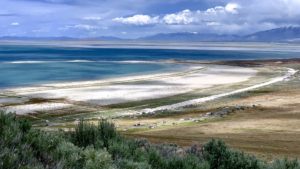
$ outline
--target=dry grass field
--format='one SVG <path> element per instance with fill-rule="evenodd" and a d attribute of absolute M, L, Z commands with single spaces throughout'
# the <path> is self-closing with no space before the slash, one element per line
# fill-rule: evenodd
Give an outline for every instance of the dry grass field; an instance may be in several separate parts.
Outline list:
<path fill-rule="evenodd" d="M 289 81 L 283 82 L 239 95 L 235 97 L 223 98 L 209 103 L 205 108 L 201 108 L 179 114 L 168 116 L 145 117 L 138 119 L 120 119 L 116 122 L 122 127 L 139 121 L 139 125 L 150 123 L 163 123 L 159 127 L 148 129 L 139 129 L 129 130 L 123 133 L 131 137 L 141 137 L 146 138 L 156 143 L 175 143 L 184 146 L 195 144 L 202 144 L 213 138 L 218 138 L 223 139 L 226 143 L 235 148 L 251 153 L 268 160 L 281 157 L 300 157 L 300 75 L 299 72 Z M 235 111 L 224 117 L 208 119 L 200 122 L 189 121 L 177 124 L 173 122 L 185 118 L 193 118 L 226 106 L 233 107 L 237 105 L 248 107 L 244 109 Z M 273 65 L 285 67 L 290 67 L 300 70 L 300 65 L 299 61 L 282 61 L 278 62 L 268 61 L 264 61 L 263 65 Z M 246 62 L 247 65 L 258 64 L 251 62 Z M 237 64 L 234 61 L 225 64 Z M 173 123 L 169 125 L 166 123 Z"/>

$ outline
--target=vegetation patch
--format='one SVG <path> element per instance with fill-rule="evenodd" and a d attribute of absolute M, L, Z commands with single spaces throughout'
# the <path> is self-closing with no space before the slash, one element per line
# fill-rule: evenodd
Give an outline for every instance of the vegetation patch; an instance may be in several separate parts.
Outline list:
<path fill-rule="evenodd" d="M 212 140 L 204 145 L 195 145 L 187 148 L 183 148 L 173 144 L 152 144 L 144 139 L 131 139 L 125 138 L 116 131 L 114 124 L 104 120 L 100 120 L 97 126 L 81 120 L 73 131 L 65 132 L 67 131 L 48 132 L 32 128 L 31 124 L 27 120 L 17 119 L 15 115 L 2 112 L 0 114 L 0 168 L 9 169 L 41 169 L 45 168 L 80 169 L 174 169 L 299 169 L 300 163 L 298 160 L 277 160 L 271 163 L 267 163 L 245 153 L 228 148 L 222 140 Z"/>

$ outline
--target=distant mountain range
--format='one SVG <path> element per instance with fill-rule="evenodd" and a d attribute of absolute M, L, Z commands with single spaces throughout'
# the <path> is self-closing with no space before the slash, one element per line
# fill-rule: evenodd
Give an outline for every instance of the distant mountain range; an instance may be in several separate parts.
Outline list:
<path fill-rule="evenodd" d="M 296 41 L 300 42 L 300 27 L 283 27 L 281 28 L 273 29 L 259 32 L 245 36 L 243 38 L 244 40 L 251 41 Z"/>
<path fill-rule="evenodd" d="M 0 40 L 84 40 L 107 41 L 118 41 L 123 40 L 146 41 L 191 41 L 206 42 L 204 41 L 211 42 L 236 42 L 240 41 L 251 42 L 300 42 L 300 27 L 282 27 L 279 28 L 263 31 L 258 32 L 251 34 L 243 36 L 238 35 L 222 34 L 216 34 L 194 33 L 189 32 L 167 33 L 163 33 L 150 36 L 143 37 L 135 39 L 124 39 L 116 37 L 110 36 L 105 36 L 90 38 L 83 38 L 61 37 L 11 37 L 7 36 L 3 37 L 0 37 Z"/>
<path fill-rule="evenodd" d="M 300 42 L 300 27 L 281 27 L 283 28 L 279 28 L 263 31 L 257 32 L 249 35 L 241 36 L 237 35 L 211 34 L 196 33 L 182 32 L 176 33 L 158 34 L 141 38 L 138 39 L 141 40 L 162 41 L 240 41 L 267 42 L 271 42 L 273 41 L 277 42 L 282 41 L 296 41 Z"/>
<path fill-rule="evenodd" d="M 151 36 L 150 36 L 139 38 L 139 40 L 143 40 L 160 41 L 233 41 L 240 38 L 236 35 L 227 35 L 209 34 L 192 33 L 186 32 L 180 32 L 178 33 L 174 33 L 158 34 Z"/>

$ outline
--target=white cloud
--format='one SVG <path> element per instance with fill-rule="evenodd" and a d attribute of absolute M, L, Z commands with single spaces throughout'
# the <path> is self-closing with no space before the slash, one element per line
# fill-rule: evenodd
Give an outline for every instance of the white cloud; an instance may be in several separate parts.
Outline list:
<path fill-rule="evenodd" d="M 225 10 L 230 13 L 237 14 L 238 13 L 238 9 L 240 8 L 239 4 L 233 3 L 229 3 L 225 6 Z"/>
<path fill-rule="evenodd" d="M 21 24 L 18 22 L 13 22 L 9 25 L 14 26 L 19 26 Z"/>
<path fill-rule="evenodd" d="M 61 29 L 61 30 L 76 29 L 90 31 L 100 29 L 96 26 L 84 24 L 78 24 L 76 25 L 69 25 L 62 28 Z"/>
<path fill-rule="evenodd" d="M 155 24 L 159 22 L 159 18 L 158 16 L 152 17 L 148 15 L 134 15 L 134 16 L 123 18 L 125 17 L 122 17 L 114 18 L 113 21 L 118 22 L 125 24 L 138 25 L 140 26 L 145 25 L 150 25 Z"/>
<path fill-rule="evenodd" d="M 182 24 L 184 25 L 193 23 L 195 19 L 194 15 L 195 15 L 194 13 L 187 9 L 185 10 L 184 10 L 180 12 L 173 14 L 168 14 L 163 17 L 163 22 L 167 24 Z"/>
<path fill-rule="evenodd" d="M 203 14 L 208 15 L 225 14 L 224 13 L 226 12 L 225 7 L 221 6 L 215 6 L 217 7 L 207 9 L 207 10 L 202 12 Z"/>
<path fill-rule="evenodd" d="M 91 25 L 79 24 L 78 25 L 74 25 L 73 27 L 78 29 L 89 30 L 93 30 L 98 28 L 96 27 Z"/>
<path fill-rule="evenodd" d="M 177 13 L 172 14 L 168 14 L 163 17 L 163 21 L 165 24 L 174 25 L 179 25 L 196 24 L 209 23 L 206 25 L 212 25 L 210 26 L 216 25 L 220 25 L 219 21 L 220 22 L 224 22 L 226 19 L 230 19 L 231 15 L 234 14 L 238 14 L 238 10 L 241 6 L 235 3 L 229 3 L 225 6 L 217 6 L 213 8 L 210 8 L 204 11 L 196 10 L 198 11 L 192 11 L 187 9 Z M 217 23 L 219 24 L 214 24 Z"/>
<path fill-rule="evenodd" d="M 222 25 L 218 22 L 207 22 L 206 25 L 209 26 L 219 26 Z"/>
<path fill-rule="evenodd" d="M 81 18 L 84 20 L 91 21 L 98 21 L 102 19 L 101 17 L 97 16 L 89 16 Z"/>
<path fill-rule="evenodd" d="M 227 5 L 223 6 L 217 6 L 213 8 L 210 8 L 204 11 L 199 10 L 193 11 L 192 11 L 188 9 L 175 13 L 167 14 L 163 16 L 158 16 L 152 17 L 148 15 L 142 15 L 142 14 L 124 18 L 125 17 L 120 17 L 113 19 L 113 21 L 118 22 L 125 24 L 140 25 L 145 25 L 156 24 L 161 23 L 169 25 L 184 25 L 203 24 L 203 23 L 209 26 L 221 25 L 220 24 L 220 23 L 226 21 L 226 19 L 230 19 L 231 15 L 238 14 L 238 10 L 240 9 L 240 5 L 236 3 L 228 3 Z"/>

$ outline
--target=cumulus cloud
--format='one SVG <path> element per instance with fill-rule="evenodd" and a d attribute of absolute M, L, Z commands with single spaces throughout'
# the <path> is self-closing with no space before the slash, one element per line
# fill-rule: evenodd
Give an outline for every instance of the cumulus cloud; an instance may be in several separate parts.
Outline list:
<path fill-rule="evenodd" d="M 236 3 L 229 3 L 225 6 L 217 6 L 213 8 L 210 8 L 204 11 L 199 10 L 193 11 L 192 11 L 188 9 L 175 13 L 167 14 L 163 16 L 159 16 L 151 17 L 147 15 L 136 15 L 129 17 L 125 18 L 121 17 L 113 19 L 113 21 L 119 22 L 124 24 L 141 25 L 157 24 L 162 23 L 169 25 L 183 25 L 196 24 L 200 24 L 204 22 L 208 22 L 212 23 L 209 25 L 214 25 L 214 24 L 219 22 L 219 20 L 222 20 L 230 15 L 238 14 L 238 11 L 240 7 L 241 6 Z"/>
<path fill-rule="evenodd" d="M 18 22 L 13 22 L 9 25 L 14 26 L 19 26 L 21 24 Z"/>
<path fill-rule="evenodd" d="M 152 17 L 148 15 L 136 15 L 129 17 L 124 17 L 126 18 L 122 17 L 114 18 L 113 21 L 118 22 L 125 24 L 138 25 L 138 26 L 149 25 L 155 24 L 159 22 L 159 18 L 158 16 Z"/>
<path fill-rule="evenodd" d="M 230 13 L 234 13 L 234 14 L 238 13 L 238 9 L 240 8 L 239 4 L 235 3 L 229 3 L 225 6 L 225 10 Z"/>
<path fill-rule="evenodd" d="M 116 0 L 107 1 L 101 0 L 0 0 L 0 6 L 6 6 L 0 12 L 0 34 L 3 35 L 17 34 L 19 36 L 32 36 L 32 30 L 41 29 L 45 29 L 48 31 L 39 34 L 45 36 L 84 36 L 92 32 L 97 32 L 97 36 L 106 35 L 111 35 L 113 36 L 124 35 L 120 32 L 127 32 L 126 36 L 131 37 L 143 36 L 149 34 L 172 32 L 194 32 L 192 31 L 219 33 L 246 34 L 262 30 L 285 26 L 300 26 L 300 0 L 197 0 L 177 0 L 173 1 L 151 0 L 140 0 L 140 3 L 133 3 L 135 0 L 124 0 L 120 1 Z M 136 27 L 129 27 L 126 25 L 136 25 Z M 31 32 L 27 34 L 22 32 Z"/>
<path fill-rule="evenodd" d="M 189 9 L 185 9 L 187 10 L 184 10 L 180 12 L 173 14 L 168 14 L 163 17 L 163 22 L 167 24 L 184 24 L 182 25 L 190 24 L 194 22 L 196 18 L 194 16 L 195 14 L 191 11 Z"/>

